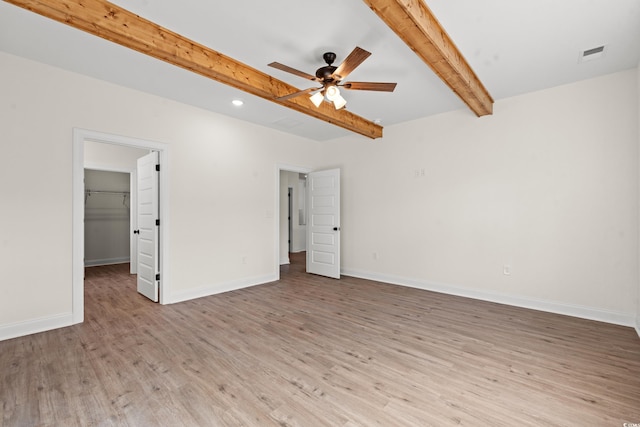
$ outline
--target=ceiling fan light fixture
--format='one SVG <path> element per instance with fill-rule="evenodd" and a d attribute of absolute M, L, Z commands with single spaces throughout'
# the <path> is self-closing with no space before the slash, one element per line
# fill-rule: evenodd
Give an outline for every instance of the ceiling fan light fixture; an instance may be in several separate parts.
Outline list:
<path fill-rule="evenodd" d="M 313 104 L 317 107 L 319 108 L 322 103 L 324 99 L 324 94 L 323 96 L 322 92 L 316 92 L 316 93 L 310 96 L 310 99 Z"/>
<path fill-rule="evenodd" d="M 344 107 L 347 103 L 347 102 L 342 96 L 338 94 L 338 95 L 334 97 L 333 102 L 335 109 L 338 110 Z"/>
<path fill-rule="evenodd" d="M 331 85 L 326 88 L 325 93 L 326 98 L 333 103 L 336 110 L 343 108 L 346 105 L 347 101 L 341 96 L 339 88 L 335 85 Z"/>
<path fill-rule="evenodd" d="M 333 85 L 329 85 L 326 89 L 325 93 L 326 97 L 329 101 L 333 101 L 339 97 L 341 98 L 340 92 L 337 86 Z"/>

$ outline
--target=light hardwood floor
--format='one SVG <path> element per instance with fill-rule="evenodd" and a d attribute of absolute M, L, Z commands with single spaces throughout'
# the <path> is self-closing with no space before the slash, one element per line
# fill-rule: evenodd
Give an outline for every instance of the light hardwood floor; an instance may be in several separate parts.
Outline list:
<path fill-rule="evenodd" d="M 329 279 L 303 274 L 303 259 L 298 255 L 291 266 L 283 267 L 281 281 L 168 306 L 156 305 L 136 294 L 134 279 L 128 275 L 128 265 L 87 268 L 85 322 L 71 327 L 0 342 L 0 422 L 5 426 L 478 426 L 621 426 L 625 423 L 640 423 L 640 340 L 633 329 L 352 278 Z"/>

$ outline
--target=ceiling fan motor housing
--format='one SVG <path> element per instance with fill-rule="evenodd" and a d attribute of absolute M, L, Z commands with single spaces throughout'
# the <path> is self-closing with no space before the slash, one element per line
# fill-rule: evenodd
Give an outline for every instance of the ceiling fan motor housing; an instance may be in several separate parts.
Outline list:
<path fill-rule="evenodd" d="M 327 52 L 323 54 L 324 61 L 329 65 L 321 67 L 316 71 L 316 77 L 323 80 L 325 82 L 330 82 L 334 80 L 331 76 L 335 71 L 338 68 L 332 65 L 336 58 L 336 54 L 333 52 Z"/>
<path fill-rule="evenodd" d="M 319 68 L 316 72 L 316 77 L 323 80 L 325 82 L 330 82 L 334 80 L 332 76 L 337 67 L 329 65 Z"/>
<path fill-rule="evenodd" d="M 336 56 L 337 55 L 333 52 L 327 52 L 323 54 L 323 58 L 325 62 L 329 65 L 331 65 L 334 61 L 335 63 Z"/>

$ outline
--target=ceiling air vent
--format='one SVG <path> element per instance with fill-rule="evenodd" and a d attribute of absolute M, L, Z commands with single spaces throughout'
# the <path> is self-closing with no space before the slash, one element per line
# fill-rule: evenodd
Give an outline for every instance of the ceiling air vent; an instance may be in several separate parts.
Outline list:
<path fill-rule="evenodd" d="M 600 46 L 583 50 L 580 53 L 579 62 L 584 62 L 602 58 L 605 53 L 605 49 L 606 45 L 602 45 Z"/>
<path fill-rule="evenodd" d="M 282 118 L 271 123 L 274 125 L 280 128 L 285 129 L 292 129 L 300 125 L 302 123 L 292 118 Z"/>

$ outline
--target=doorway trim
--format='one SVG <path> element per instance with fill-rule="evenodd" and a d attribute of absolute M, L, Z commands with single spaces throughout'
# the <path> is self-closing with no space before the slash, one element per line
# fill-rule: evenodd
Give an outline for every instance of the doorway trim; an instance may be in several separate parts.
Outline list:
<path fill-rule="evenodd" d="M 163 223 L 159 231 L 160 245 L 159 249 L 161 282 L 159 287 L 160 295 L 160 304 L 166 304 L 170 302 L 170 286 L 168 262 L 169 256 L 169 193 L 168 189 L 169 179 L 169 144 L 138 139 L 77 128 L 73 128 L 73 188 L 72 225 L 72 320 L 73 324 L 80 323 L 84 321 L 84 167 L 84 141 L 89 141 L 158 151 L 162 170 L 160 177 L 160 217 Z"/>
<path fill-rule="evenodd" d="M 288 250 L 290 254 L 292 252 L 293 242 L 293 226 L 292 222 L 293 218 L 293 211 L 292 207 L 293 201 L 293 190 L 292 186 L 287 188 L 288 200 L 288 214 L 287 212 L 288 220 L 287 224 L 288 230 Z"/>
<path fill-rule="evenodd" d="M 276 166 L 276 176 L 275 183 L 276 181 L 275 194 L 275 219 L 274 223 L 275 231 L 275 254 L 274 261 L 276 277 L 276 281 L 280 279 L 280 226 L 281 228 L 280 219 L 280 201 L 281 197 L 280 182 L 280 172 L 282 171 L 300 173 L 304 173 L 306 174 L 311 172 L 315 169 L 308 167 L 277 163 Z"/>

